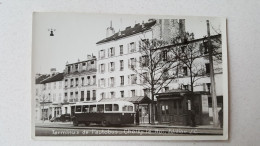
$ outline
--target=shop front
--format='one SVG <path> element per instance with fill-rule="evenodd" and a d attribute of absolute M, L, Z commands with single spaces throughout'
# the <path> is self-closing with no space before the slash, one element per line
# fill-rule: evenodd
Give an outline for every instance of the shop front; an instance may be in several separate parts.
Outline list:
<path fill-rule="evenodd" d="M 180 125 L 190 125 L 192 121 L 194 121 L 196 125 L 207 124 L 209 124 L 209 120 L 208 103 L 208 96 L 206 92 L 204 93 L 200 92 L 192 93 L 188 91 L 184 90 L 173 90 L 163 93 L 159 93 L 157 96 L 157 110 L 158 120 L 159 124 Z"/>

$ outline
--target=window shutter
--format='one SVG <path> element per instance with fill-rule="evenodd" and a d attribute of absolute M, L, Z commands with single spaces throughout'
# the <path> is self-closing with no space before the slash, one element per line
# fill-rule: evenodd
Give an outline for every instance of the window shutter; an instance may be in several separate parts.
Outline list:
<path fill-rule="evenodd" d="M 110 61 L 108 64 L 108 73 L 110 70 Z"/>
<path fill-rule="evenodd" d="M 115 47 L 113 47 L 113 53 L 115 57 Z"/>
<path fill-rule="evenodd" d="M 131 84 L 130 75 L 128 75 L 128 84 L 130 85 Z"/>
<path fill-rule="evenodd" d="M 127 47 L 128 49 L 128 53 L 130 53 L 130 44 L 128 42 Z"/>
<path fill-rule="evenodd" d="M 104 48 L 103 52 L 104 50 L 104 58 L 106 58 L 106 50 Z"/>
<path fill-rule="evenodd" d="M 130 68 L 131 64 L 130 63 L 130 59 L 128 59 L 128 68 Z"/>

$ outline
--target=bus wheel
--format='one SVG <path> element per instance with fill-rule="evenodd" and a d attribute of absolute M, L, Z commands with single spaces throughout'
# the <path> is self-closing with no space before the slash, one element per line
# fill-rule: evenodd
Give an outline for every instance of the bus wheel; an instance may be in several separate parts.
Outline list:
<path fill-rule="evenodd" d="M 90 124 L 90 122 L 85 122 L 85 126 L 89 126 Z"/>
<path fill-rule="evenodd" d="M 109 126 L 109 122 L 108 122 L 105 120 L 103 120 L 101 124 L 102 124 L 103 127 Z"/>
<path fill-rule="evenodd" d="M 76 126 L 78 126 L 78 120 L 75 118 L 73 121 L 73 125 Z"/>

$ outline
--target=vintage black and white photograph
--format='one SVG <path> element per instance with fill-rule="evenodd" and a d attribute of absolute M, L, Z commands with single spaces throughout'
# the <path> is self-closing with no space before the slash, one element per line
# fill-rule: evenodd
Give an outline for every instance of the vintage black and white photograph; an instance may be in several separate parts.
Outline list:
<path fill-rule="evenodd" d="M 97 140 L 226 140 L 228 136 L 228 91 L 226 25 L 226 19 L 219 17 L 180 16 L 99 14 L 75 13 L 35 12 L 33 16 L 32 55 L 32 117 L 32 135 L 33 139 Z"/>

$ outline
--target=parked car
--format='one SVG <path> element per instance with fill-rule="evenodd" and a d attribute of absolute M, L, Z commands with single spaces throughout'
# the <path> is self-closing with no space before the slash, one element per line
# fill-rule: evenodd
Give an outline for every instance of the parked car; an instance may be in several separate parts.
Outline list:
<path fill-rule="evenodd" d="M 71 121 L 71 117 L 70 114 L 62 114 L 60 117 L 60 121 L 64 122 L 69 121 Z"/>

